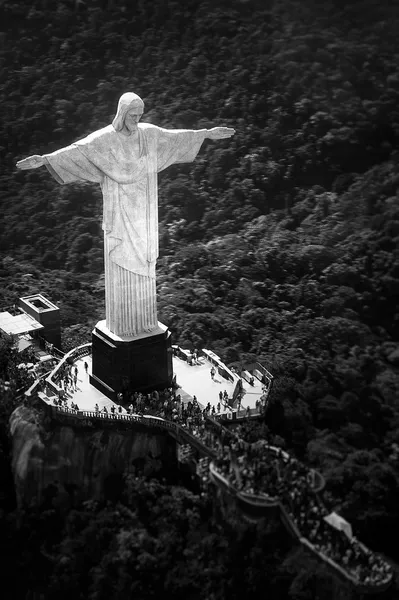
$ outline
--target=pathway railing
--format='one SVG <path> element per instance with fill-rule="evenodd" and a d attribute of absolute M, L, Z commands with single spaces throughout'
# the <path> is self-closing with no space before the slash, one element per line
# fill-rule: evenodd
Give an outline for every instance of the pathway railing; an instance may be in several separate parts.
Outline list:
<path fill-rule="evenodd" d="M 106 413 L 98 411 L 74 410 L 74 409 L 57 406 L 52 406 L 53 412 L 56 418 L 57 413 L 67 415 L 80 419 L 87 419 L 112 422 L 119 421 L 132 423 L 133 422 L 141 423 L 142 425 L 156 427 L 168 431 L 176 438 L 179 443 L 186 441 L 197 449 L 202 455 L 214 458 L 216 457 L 216 453 L 208 447 L 197 437 L 191 432 L 179 424 L 159 418 L 136 414 L 116 413 Z"/>
<path fill-rule="evenodd" d="M 256 408 L 253 408 L 248 411 L 249 410 L 245 409 L 238 410 L 220 415 L 220 418 L 227 418 L 228 420 L 232 420 L 243 419 L 251 417 L 260 416 L 263 412 Z"/>
<path fill-rule="evenodd" d="M 24 393 L 25 396 L 29 398 L 30 397 L 35 393 L 37 393 L 40 389 L 44 387 L 45 382 L 45 378 L 49 375 L 48 374 L 47 372 L 43 374 L 38 378 L 35 381 Z"/>
<path fill-rule="evenodd" d="M 309 480 L 310 486 L 313 491 L 317 493 L 321 492 L 325 486 L 325 479 L 321 473 L 313 468 L 308 469 Z M 280 448 L 269 445 L 265 440 L 260 440 L 254 444 L 263 447 L 264 450 L 273 454 L 276 456 L 281 456 L 287 461 L 291 460 L 291 456 L 286 452 Z"/>
<path fill-rule="evenodd" d="M 353 576 L 349 570 L 345 568 L 316 548 L 308 539 L 303 536 L 295 522 L 279 497 L 264 497 L 246 492 L 240 492 L 231 483 L 228 478 L 224 477 L 215 466 L 214 463 L 210 463 L 209 468 L 211 479 L 217 486 L 231 495 L 244 503 L 244 513 L 249 521 L 257 522 L 261 518 L 266 517 L 266 512 L 278 508 L 282 522 L 291 535 L 316 557 L 330 568 L 342 579 L 352 584 L 360 593 L 369 594 L 380 593 L 386 590 L 390 586 L 393 576 L 392 570 L 381 582 L 367 583 Z M 369 550 L 364 545 L 358 544 L 365 551 Z"/>
<path fill-rule="evenodd" d="M 380 582 L 366 583 L 352 576 L 350 570 L 343 567 L 317 549 L 309 540 L 303 537 L 294 520 L 280 498 L 265 495 L 264 497 L 256 494 L 238 490 L 211 462 L 209 466 L 209 470 L 212 480 L 218 485 L 227 490 L 245 504 L 248 510 L 254 509 L 256 514 L 261 510 L 269 510 L 278 505 L 283 523 L 296 539 L 316 556 L 340 575 L 364 593 L 374 593 L 382 591 L 390 585 L 393 577 L 393 572 Z M 199 453 L 212 459 L 216 459 L 217 454 L 216 450 L 210 448 L 197 436 L 182 425 L 156 417 L 139 414 L 111 413 L 105 413 L 93 411 L 77 410 L 56 406 L 52 406 L 54 416 L 61 414 L 84 420 L 88 419 L 98 421 L 139 423 L 146 426 L 159 428 L 168 431 L 180 444 L 186 442 L 193 446 Z M 238 437 L 237 435 L 225 428 L 222 424 L 215 420 L 208 417 L 204 420 L 208 427 L 210 441 L 216 430 L 229 436 Z M 90 352 L 91 344 L 86 344 L 65 355 L 63 362 L 71 358 L 81 357 Z M 290 460 L 290 455 L 282 450 L 264 442 L 263 444 L 265 450 L 286 460 Z M 309 482 L 314 492 L 324 487 L 324 478 L 314 470 L 309 470 L 314 476 L 313 485 Z M 57 370 L 57 367 L 47 379 L 47 384 Z M 267 514 L 255 517 L 261 518 Z"/>
<path fill-rule="evenodd" d="M 62 371 L 65 365 L 71 361 L 74 362 L 80 358 L 87 355 L 91 354 L 91 350 L 92 344 L 88 343 L 77 347 L 65 354 L 61 360 L 51 372 L 49 376 L 46 379 L 47 385 L 53 394 L 58 397 L 63 390 L 59 383 L 61 376 Z"/>

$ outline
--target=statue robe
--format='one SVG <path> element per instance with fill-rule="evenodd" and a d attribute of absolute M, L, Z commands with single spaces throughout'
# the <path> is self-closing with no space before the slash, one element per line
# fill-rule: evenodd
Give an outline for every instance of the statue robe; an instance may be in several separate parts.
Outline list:
<path fill-rule="evenodd" d="M 175 163 L 193 162 L 205 138 L 207 130 L 167 130 L 153 125 L 140 123 L 138 127 L 139 147 L 139 158 L 133 154 L 133 141 L 137 136 L 126 136 L 118 132 L 110 125 L 65 148 L 44 156 L 47 160 L 47 168 L 60 184 L 82 181 L 100 183 L 103 195 L 103 228 L 104 232 L 106 324 L 111 332 L 122 337 L 133 336 L 150 331 L 158 327 L 156 303 L 155 267 L 158 254 L 158 216 L 157 173 Z"/>

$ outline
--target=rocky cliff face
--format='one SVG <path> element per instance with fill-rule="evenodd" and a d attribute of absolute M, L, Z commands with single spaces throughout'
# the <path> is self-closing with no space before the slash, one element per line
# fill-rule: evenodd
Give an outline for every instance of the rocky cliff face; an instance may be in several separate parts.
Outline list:
<path fill-rule="evenodd" d="M 134 473 L 137 468 L 148 474 L 173 471 L 177 466 L 175 441 L 165 432 L 155 429 L 150 429 L 139 424 L 100 423 L 72 421 L 65 417 L 63 423 L 53 419 L 49 415 L 30 407 L 21 406 L 14 411 L 10 419 L 10 427 L 12 438 L 12 466 L 17 498 L 19 506 L 37 504 L 50 500 L 54 503 L 71 506 L 88 499 L 116 499 L 123 489 L 123 473 Z"/>

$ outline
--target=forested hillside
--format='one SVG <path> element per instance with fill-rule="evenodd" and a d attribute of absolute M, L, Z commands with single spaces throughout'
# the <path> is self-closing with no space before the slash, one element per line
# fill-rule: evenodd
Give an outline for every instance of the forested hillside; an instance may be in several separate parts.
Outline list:
<path fill-rule="evenodd" d="M 167 127 L 206 128 L 222 125 L 234 127 L 237 135 L 226 141 L 206 141 L 193 164 L 173 166 L 159 175 L 160 254 L 158 280 L 160 319 L 174 331 L 174 341 L 184 346 L 210 347 L 230 364 L 258 357 L 277 378 L 265 424 L 292 451 L 321 469 L 327 479 L 327 497 L 353 525 L 356 535 L 375 550 L 381 550 L 398 560 L 399 516 L 399 457 L 395 449 L 399 441 L 399 203 L 399 3 L 370 0 L 170 0 L 74 0 L 57 2 L 2 0 L 0 7 L 1 128 L 0 223 L 0 308 L 5 311 L 20 295 L 41 291 L 61 307 L 65 348 L 89 339 L 92 325 L 104 315 L 101 214 L 103 201 L 98 185 L 59 186 L 45 169 L 19 172 L 14 163 L 28 155 L 52 152 L 111 122 L 121 93 L 135 90 L 145 101 L 144 121 Z M 323 585 L 309 584 L 309 566 L 305 566 L 288 595 L 295 600 L 326 597 Z M 233 598 L 212 588 L 191 598 Z M 335 589 L 331 599 L 350 598 Z"/>

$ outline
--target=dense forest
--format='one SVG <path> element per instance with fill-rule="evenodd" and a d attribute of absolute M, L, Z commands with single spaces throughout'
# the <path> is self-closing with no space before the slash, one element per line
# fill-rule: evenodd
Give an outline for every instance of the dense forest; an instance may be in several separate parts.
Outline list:
<path fill-rule="evenodd" d="M 258 359 L 276 376 L 265 424 L 245 432 L 249 441 L 270 431 L 287 449 L 321 470 L 327 479 L 326 500 L 352 523 L 355 534 L 372 548 L 398 561 L 399 517 L 399 203 L 399 4 L 369 0 L 152 0 L 33 0 L 28 4 L 5 0 L 0 3 L 1 134 L 0 215 L 0 310 L 8 310 L 20 296 L 41 291 L 61 308 L 64 350 L 89 340 L 93 324 L 104 315 L 101 189 L 92 184 L 59 186 L 45 169 L 20 173 L 14 163 L 28 155 L 50 153 L 112 122 L 120 94 L 133 90 L 145 100 L 144 120 L 164 127 L 201 129 L 222 125 L 236 128 L 235 137 L 225 141 L 205 141 L 195 163 L 170 167 L 159 175 L 160 254 L 157 283 L 160 320 L 172 328 L 175 344 L 211 348 L 230 365 Z M 6 546 L 9 577 L 15 579 L 18 569 L 28 574 L 11 598 L 102 598 L 159 597 L 164 589 L 176 598 L 213 600 L 229 598 L 356 599 L 354 592 L 332 584 L 324 572 L 273 530 L 224 529 L 206 501 L 179 487 L 138 479 L 118 505 L 88 506 L 64 516 L 51 503 L 40 512 L 18 515 L 5 493 L 1 543 Z M 3 386 L 1 465 L 8 484 L 6 422 L 15 401 L 10 390 Z M 1 375 L 9 380 L 16 357 L 2 346 Z M 386 598 L 396 598 L 399 590 L 391 589 Z"/>

